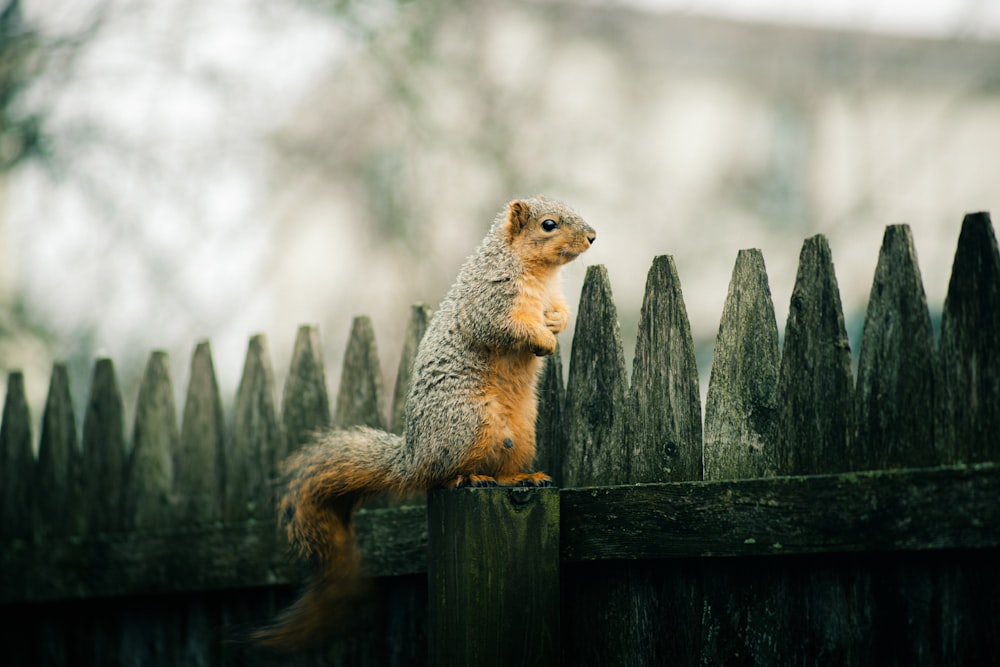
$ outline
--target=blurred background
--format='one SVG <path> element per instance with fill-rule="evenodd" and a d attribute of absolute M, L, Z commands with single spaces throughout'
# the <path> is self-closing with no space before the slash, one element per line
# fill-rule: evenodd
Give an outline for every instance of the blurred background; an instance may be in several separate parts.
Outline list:
<path fill-rule="evenodd" d="M 69 363 L 75 402 L 85 404 L 94 356 L 114 358 L 129 415 L 149 350 L 169 351 L 178 398 L 185 392 L 190 355 L 197 341 L 210 338 L 224 402 L 233 401 L 250 334 L 267 333 L 280 391 L 298 324 L 319 324 L 330 389 L 335 391 L 352 315 L 365 313 L 374 319 L 386 385 L 392 387 L 409 303 L 436 305 L 497 212 L 512 197 L 544 193 L 572 204 L 599 232 L 594 249 L 564 271 L 568 302 L 575 305 L 587 263 L 608 265 L 630 366 L 646 272 L 655 254 L 675 256 L 698 353 L 703 395 L 732 266 L 739 248 L 762 248 L 782 332 L 802 240 L 819 232 L 830 239 L 855 358 L 884 226 L 905 221 L 911 225 L 933 317 L 941 310 L 963 213 L 1000 207 L 1000 4 L 984 0 L 670 0 L 522 2 L 354 0 L 0 0 L 0 372 L 23 369 L 34 419 L 40 418 L 53 361 Z"/>

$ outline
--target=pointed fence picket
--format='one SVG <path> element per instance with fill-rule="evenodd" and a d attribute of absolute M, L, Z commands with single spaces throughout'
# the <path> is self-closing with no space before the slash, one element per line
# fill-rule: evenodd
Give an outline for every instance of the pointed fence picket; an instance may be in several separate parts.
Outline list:
<path fill-rule="evenodd" d="M 851 459 L 853 469 L 865 470 L 931 466 L 940 462 L 934 447 L 934 379 L 935 357 L 933 330 L 910 231 L 906 225 L 894 225 L 886 229 L 871 291 L 860 350 L 856 395 L 854 449 Z"/>
<path fill-rule="evenodd" d="M 70 395 L 68 370 L 65 364 L 56 364 L 53 369 L 40 433 L 35 489 L 44 492 L 38 493 L 36 527 L 42 536 L 63 537 L 81 532 L 80 514 L 76 509 L 79 489 L 78 482 L 80 455 L 75 419 Z"/>
<path fill-rule="evenodd" d="M 393 397 L 390 424 L 391 432 L 402 435 L 405 430 L 405 403 L 410 387 L 410 380 L 413 366 L 419 344 L 427 328 L 430 317 L 430 310 L 422 304 L 418 304 L 411 307 L 410 314 L 404 334 L 402 351 L 400 357 Z"/>
<path fill-rule="evenodd" d="M 180 436 L 173 461 L 173 497 L 177 500 L 176 519 L 179 525 L 192 525 L 200 522 L 209 523 L 221 520 L 224 510 L 226 425 L 209 342 L 204 341 L 197 344 L 190 365 L 190 378 L 185 402 Z"/>
<path fill-rule="evenodd" d="M 588 267 L 582 289 L 566 390 L 566 444 L 563 453 L 561 485 L 567 487 L 625 483 L 629 471 L 628 454 L 624 442 L 626 379 L 625 362 L 616 310 L 606 269 L 600 265 Z"/>
<path fill-rule="evenodd" d="M 772 474 L 769 449 L 777 438 L 777 383 L 780 360 L 777 326 L 763 256 L 757 249 L 739 251 L 733 272 L 716 342 L 706 402 L 704 434 L 704 476 L 705 480 L 751 478 Z"/>
<path fill-rule="evenodd" d="M 5 664 L 421 664 L 475 654 L 478 663 L 676 664 L 986 664 L 1000 652 L 998 493 L 1000 476 L 1000 257 L 990 217 L 984 213 L 965 216 L 936 344 L 909 227 L 887 227 L 871 289 L 855 382 L 832 254 L 824 236 L 804 241 L 781 350 L 763 255 L 756 249 L 738 253 L 718 330 L 703 420 L 692 337 L 673 258 L 656 257 L 648 275 L 630 383 L 608 276 L 600 265 L 587 268 L 565 384 L 560 351 L 547 360 L 539 380 L 538 461 L 561 489 L 433 492 L 429 504 L 370 502 L 355 521 L 366 568 L 377 580 L 362 630 L 300 657 L 267 656 L 242 640 L 290 600 L 305 573 L 290 557 L 272 515 L 280 461 L 322 428 L 365 424 L 402 433 L 410 369 L 430 314 L 424 305 L 411 309 L 394 390 L 387 400 L 373 327 L 366 316 L 354 319 L 332 407 L 317 327 L 300 327 L 280 400 L 265 336 L 251 338 L 231 414 L 225 415 L 208 342 L 196 344 L 182 414 L 178 414 L 167 354 L 152 352 L 142 378 L 129 435 L 114 364 L 98 359 L 79 431 L 64 364 L 54 365 L 35 456 L 22 374 L 8 376 L 0 436 L 0 606 L 23 619 L 20 627 L 0 626 Z"/>
<path fill-rule="evenodd" d="M 0 464 L 7 473 L 0 488 L 0 535 L 8 539 L 29 539 L 33 530 L 33 511 L 38 494 L 35 486 L 32 482 L 34 465 L 31 440 L 30 418 L 24 388 L 23 374 L 15 372 L 8 377 L 8 389 L 3 411 L 3 421 L 0 427 Z"/>
<path fill-rule="evenodd" d="M 1000 429 L 1000 370 L 1000 257 L 992 223 L 987 212 L 966 215 L 963 222 L 941 321 L 939 352 L 940 383 L 939 388 L 938 445 L 943 463 L 996 461 Z"/>
<path fill-rule="evenodd" d="M 782 427 L 778 432 L 773 453 L 774 469 L 778 475 L 812 474 L 842 472 L 849 469 L 848 454 L 852 420 L 853 384 L 850 360 L 850 350 L 831 253 L 825 236 L 814 236 L 803 243 L 786 326 L 778 382 L 778 419 Z"/>

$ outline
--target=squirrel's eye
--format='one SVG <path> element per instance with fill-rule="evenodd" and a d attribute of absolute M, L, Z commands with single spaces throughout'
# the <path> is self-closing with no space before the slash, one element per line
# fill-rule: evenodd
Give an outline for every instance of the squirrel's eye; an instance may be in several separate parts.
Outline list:
<path fill-rule="evenodd" d="M 558 223 L 554 220 L 550 219 L 546 219 L 541 223 L 541 227 L 544 231 L 548 232 L 552 232 L 558 227 Z"/>

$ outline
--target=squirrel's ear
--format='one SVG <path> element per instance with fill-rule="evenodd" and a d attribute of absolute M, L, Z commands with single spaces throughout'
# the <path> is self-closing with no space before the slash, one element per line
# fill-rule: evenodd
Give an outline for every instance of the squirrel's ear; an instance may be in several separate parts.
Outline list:
<path fill-rule="evenodd" d="M 509 227 L 509 233 L 511 237 L 515 236 L 521 232 L 528 224 L 530 220 L 530 207 L 526 202 L 519 200 L 513 200 L 508 205 L 508 212 L 507 219 Z"/>

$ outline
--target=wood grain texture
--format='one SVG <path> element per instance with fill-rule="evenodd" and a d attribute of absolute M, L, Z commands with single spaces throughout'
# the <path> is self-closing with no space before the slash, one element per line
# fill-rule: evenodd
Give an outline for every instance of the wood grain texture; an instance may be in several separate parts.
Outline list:
<path fill-rule="evenodd" d="M 185 401 L 180 436 L 173 464 L 174 478 L 174 493 L 177 500 L 176 518 L 179 525 L 216 522 L 222 518 L 225 496 L 225 444 L 227 431 L 221 398 L 215 372 L 210 343 L 203 340 L 195 346 L 190 365 L 190 376 Z"/>
<path fill-rule="evenodd" d="M 565 490 L 562 495 L 563 555 L 565 560 L 672 558 L 715 556 L 745 556 L 868 551 L 897 551 L 1000 546 L 1000 506 L 994 501 L 1000 491 L 1000 466 L 994 463 L 938 469 L 865 472 L 831 475 Z"/>
<path fill-rule="evenodd" d="M 275 390 L 274 376 L 265 336 L 256 334 L 250 341 L 240 383 L 237 392 L 232 423 L 231 437 L 227 442 L 225 458 L 225 501 L 223 518 L 227 521 L 237 521 L 248 518 L 272 519 L 273 498 L 271 481 L 283 449 L 283 440 L 274 402 Z"/>
<path fill-rule="evenodd" d="M 886 228 L 870 294 L 860 351 L 856 392 L 856 433 L 851 453 L 852 469 L 864 470 L 930 466 L 939 462 L 934 441 L 934 385 L 935 357 L 933 332 L 910 229 L 903 224 Z"/>
<path fill-rule="evenodd" d="M 588 266 L 581 295 L 574 335 L 567 387 L 565 412 L 567 439 L 562 467 L 562 484 L 567 487 L 626 482 L 630 471 L 624 439 L 627 380 L 619 326 L 607 271 L 603 265 Z"/>
<path fill-rule="evenodd" d="M 702 479 L 702 420 L 698 373 L 691 330 L 674 261 L 670 256 L 655 257 L 649 271 L 641 312 L 633 368 L 631 387 L 628 396 L 628 417 L 625 437 L 629 462 L 628 481 L 632 483 L 697 480 Z"/>
<path fill-rule="evenodd" d="M 37 492 L 37 529 L 40 536 L 63 536 L 79 532 L 81 522 L 78 504 L 79 492 L 80 452 L 72 400 L 70 393 L 68 369 L 64 363 L 56 363 L 53 367 L 41 427 L 36 475 L 34 481 Z"/>
<path fill-rule="evenodd" d="M 772 466 L 776 474 L 793 475 L 838 472 L 849 469 L 848 451 L 853 428 L 853 383 L 849 345 L 831 253 L 825 236 L 817 235 L 806 240 L 801 250 L 797 275 L 792 294 L 785 332 L 778 386 L 779 428 Z"/>
<path fill-rule="evenodd" d="M 174 518 L 173 465 L 178 446 L 179 436 L 173 389 L 169 371 L 169 357 L 164 351 L 151 353 L 139 391 L 132 442 L 126 467 L 123 494 L 123 502 L 126 528 L 139 530 L 170 525 Z"/>
<path fill-rule="evenodd" d="M 560 490 L 561 557 L 564 562 L 734 556 L 757 556 L 870 551 L 916 551 L 1000 547 L 1000 524 L 995 492 L 1000 488 L 1000 463 L 928 469 L 863 472 L 831 475 L 568 489 Z M 0 555 L 0 601 L 118 595 L 171 590 L 195 590 L 276 584 L 298 580 L 273 520 L 222 524 L 42 540 L 36 543 L 15 540 Z M 369 572 L 375 576 L 426 573 L 427 519 L 424 507 L 361 510 L 356 517 L 358 538 Z"/>
<path fill-rule="evenodd" d="M 84 517 L 84 528 L 87 532 L 96 533 L 120 530 L 124 527 L 123 502 L 123 489 L 125 462 L 124 420 L 122 400 L 113 364 L 110 359 L 99 359 L 95 364 L 89 399 L 83 425 L 82 443 L 81 507 Z"/>
<path fill-rule="evenodd" d="M 507 489 L 497 488 L 431 492 L 428 501 L 430 632 L 430 664 L 521 665 L 551 665 L 559 661 L 559 491 L 555 489 Z"/>
<path fill-rule="evenodd" d="M 357 425 L 365 425 L 386 431 L 385 401 L 381 370 L 373 327 L 369 316 L 359 316 L 354 318 L 347 346 L 345 351 L 339 389 L 337 394 L 334 426 L 341 428 Z"/>
<path fill-rule="evenodd" d="M 534 469 L 548 473 L 552 477 L 556 486 L 561 484 L 560 475 L 567 436 L 564 408 L 565 392 L 561 354 L 561 348 L 557 345 L 556 351 L 545 360 L 537 391 L 538 401 L 538 413 L 536 421 L 536 455 L 534 461 Z"/>
<path fill-rule="evenodd" d="M 284 454 L 291 453 L 308 441 L 313 433 L 329 426 L 331 420 L 323 360 L 318 328 L 311 325 L 304 325 L 298 328 L 289 371 L 285 384 L 282 398 L 281 419 L 286 440 Z"/>
<path fill-rule="evenodd" d="M 32 448 L 31 419 L 25 394 L 23 373 L 16 371 L 8 375 L 6 396 L 3 409 L 3 420 L 0 426 L 0 538 L 15 539 L 30 539 L 34 532 L 36 489 L 33 483 L 35 475 L 35 462 Z"/>
<path fill-rule="evenodd" d="M 302 578 L 298 565 L 291 559 L 283 536 L 278 533 L 274 520 L 253 521 L 91 535 L 85 537 L 41 539 L 34 543 L 21 540 L 7 544 L 0 555 L 0 603 L 173 593 L 297 584 Z M 380 577 L 427 573 L 427 524 L 425 508 L 404 508 L 361 510 L 356 517 L 356 531 L 368 574 Z"/>
<path fill-rule="evenodd" d="M 763 257 L 759 249 L 740 250 L 733 271 L 716 341 L 706 403 L 704 437 L 705 479 L 733 479 L 758 477 L 775 474 L 768 464 L 771 457 L 767 449 L 774 446 L 777 432 L 777 383 L 780 364 L 776 319 Z"/>
<path fill-rule="evenodd" d="M 963 222 L 942 316 L 939 346 L 940 374 L 938 440 L 944 462 L 974 462 L 1000 459 L 1000 358 L 1000 255 L 989 213 L 974 213 L 966 216 Z"/>

